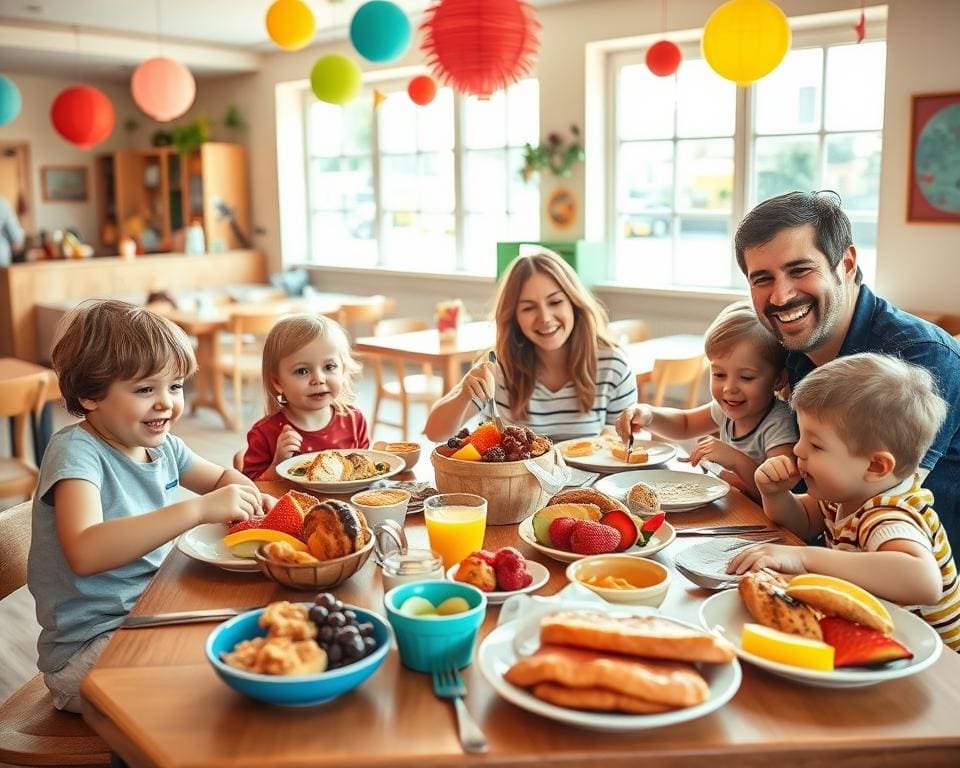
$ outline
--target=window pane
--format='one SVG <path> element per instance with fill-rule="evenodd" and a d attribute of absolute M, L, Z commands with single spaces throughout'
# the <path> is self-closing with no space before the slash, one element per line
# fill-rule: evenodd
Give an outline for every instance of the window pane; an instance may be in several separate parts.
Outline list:
<path fill-rule="evenodd" d="M 452 152 L 419 154 L 418 167 L 418 178 L 416 182 L 419 189 L 419 206 L 421 210 L 439 212 L 453 212 L 455 203 L 453 156 Z M 385 183 L 389 184 L 390 180 L 384 178 Z"/>
<path fill-rule="evenodd" d="M 372 111 L 369 100 L 373 97 L 364 92 L 361 96 L 344 106 L 341 111 L 343 119 L 343 153 L 348 154 L 370 154 L 372 146 Z"/>
<path fill-rule="evenodd" d="M 649 236 L 618 239 L 617 248 L 617 277 L 626 284 L 649 286 L 669 286 L 672 281 L 672 239 L 668 236 Z"/>
<path fill-rule="evenodd" d="M 527 142 L 536 145 L 539 141 L 539 84 L 537 79 L 528 78 L 520 81 L 507 89 L 507 139 L 510 146 L 521 146 Z"/>
<path fill-rule="evenodd" d="M 427 214 L 407 212 L 384 212 L 382 224 L 383 233 L 382 254 L 386 266 L 414 271 L 451 271 L 455 260 L 454 218 L 452 214 Z"/>
<path fill-rule="evenodd" d="M 481 100 L 472 95 L 464 100 L 465 116 L 464 135 L 466 148 L 482 149 L 506 146 L 507 141 L 506 118 L 506 98 L 503 90 L 495 92 L 488 100 Z"/>
<path fill-rule="evenodd" d="M 380 151 L 386 153 L 411 153 L 417 151 L 417 121 L 416 110 L 420 109 L 401 92 L 393 92 L 380 104 L 378 118 Z"/>
<path fill-rule="evenodd" d="M 360 267 L 373 267 L 376 263 L 377 255 L 376 242 L 371 239 L 355 239 L 351 230 L 352 222 L 342 212 L 314 212 L 311 217 L 311 248 L 310 261 L 324 264 Z"/>
<path fill-rule="evenodd" d="M 496 242 L 511 240 L 507 215 L 503 213 L 485 214 L 486 215 L 467 213 L 464 219 L 464 268 L 470 272 L 480 274 L 494 274 L 496 263 Z M 525 239 L 521 236 L 515 239 Z"/>
<path fill-rule="evenodd" d="M 827 64 L 826 111 L 826 129 L 833 130 L 878 129 L 882 127 L 885 83 L 885 61 L 886 47 L 884 41 L 832 47 L 828 51 Z"/>
<path fill-rule="evenodd" d="M 453 95 L 452 88 L 439 88 L 435 98 L 427 107 L 414 107 L 418 129 L 418 148 L 423 151 L 452 150 L 454 146 Z M 408 100 L 405 91 L 401 96 Z"/>
<path fill-rule="evenodd" d="M 676 245 L 675 268 L 673 281 L 676 285 L 695 286 L 729 286 L 731 282 L 731 243 L 730 222 L 728 218 L 711 219 L 680 218 Z"/>
<path fill-rule="evenodd" d="M 794 190 L 811 191 L 818 188 L 817 157 L 817 136 L 794 136 L 792 137 L 780 137 L 758 138 L 755 144 L 755 155 L 754 159 L 756 178 L 755 198 L 757 202 Z"/>
<path fill-rule="evenodd" d="M 344 204 L 344 195 L 349 182 L 341 177 L 340 171 L 340 158 L 313 157 L 310 162 L 310 177 L 309 181 L 311 193 L 310 203 L 314 209 L 341 209 Z"/>
<path fill-rule="evenodd" d="M 848 214 L 852 211 L 878 211 L 882 135 L 877 133 L 854 134 L 827 135 L 826 144 L 826 165 L 823 183 L 824 188 L 834 190 L 840 194 L 843 208 Z"/>
<path fill-rule="evenodd" d="M 504 197 L 507 188 L 506 179 L 506 151 L 501 150 L 467 151 L 464 156 L 465 197 L 463 206 L 467 212 L 483 212 L 500 211 L 505 212 L 506 206 Z"/>
<path fill-rule="evenodd" d="M 677 146 L 677 209 L 685 211 L 700 210 L 729 211 L 732 200 L 734 164 L 733 160 L 734 144 L 733 139 L 681 140 Z"/>
<path fill-rule="evenodd" d="M 755 86 L 755 124 L 757 133 L 797 133 L 820 130 L 822 66 L 823 52 L 821 47 L 789 51 L 780 65 L 770 74 L 759 81 Z"/>
<path fill-rule="evenodd" d="M 342 109 L 333 105 L 318 100 L 309 105 L 308 110 L 307 139 L 308 151 L 311 156 L 338 157 L 342 151 L 343 120 Z"/>
<path fill-rule="evenodd" d="M 683 61 L 678 71 L 677 136 L 720 136 L 733 135 L 735 127 L 735 106 L 736 84 L 718 76 L 702 59 Z"/>
<path fill-rule="evenodd" d="M 670 209 L 672 205 L 673 189 L 673 142 L 634 142 L 621 145 L 617 170 L 618 188 L 618 210 L 626 212 L 637 212 L 647 210 Z"/>
<path fill-rule="evenodd" d="M 523 149 L 512 148 L 507 151 L 506 170 L 508 185 L 507 210 L 513 213 L 520 213 L 536 220 L 536 228 L 539 232 L 539 217 L 540 195 L 538 179 L 536 175 L 528 182 L 523 179 L 520 170 L 523 166 Z M 469 174 L 467 179 L 468 196 L 471 183 Z"/>
<path fill-rule="evenodd" d="M 620 70 L 617 97 L 618 136 L 622 139 L 670 138 L 674 131 L 674 114 L 676 94 L 675 78 L 661 78 L 652 74 L 645 64 L 625 66 Z"/>
<path fill-rule="evenodd" d="M 417 155 L 382 155 L 380 164 L 381 174 L 383 181 L 381 188 L 381 200 L 384 208 L 394 210 L 406 209 L 411 210 L 417 208 L 419 200 L 417 170 L 418 166 Z"/>

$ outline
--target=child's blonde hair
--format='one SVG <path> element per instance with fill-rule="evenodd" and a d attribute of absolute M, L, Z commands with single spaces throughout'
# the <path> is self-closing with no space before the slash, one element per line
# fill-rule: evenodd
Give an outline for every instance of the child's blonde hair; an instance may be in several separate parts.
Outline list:
<path fill-rule="evenodd" d="M 66 316 L 58 328 L 59 337 L 52 352 L 52 362 L 67 409 L 73 416 L 84 417 L 87 412 L 80 401 L 86 399 L 97 401 L 104 399 L 111 384 L 117 381 L 130 381 L 150 377 L 171 369 L 178 377 L 187 378 L 197 370 L 197 364 L 191 341 L 180 328 L 165 318 L 139 306 L 116 300 L 94 300 L 84 302 Z"/>
<path fill-rule="evenodd" d="M 759 320 L 751 303 L 744 300 L 735 302 L 722 309 L 706 331 L 704 349 L 708 358 L 721 357 L 729 353 L 733 346 L 744 341 L 749 342 L 763 360 L 779 371 L 785 367 L 786 351 L 779 341 Z"/>
<path fill-rule="evenodd" d="M 872 353 L 861 353 L 835 359 L 815 369 L 795 387 L 790 403 L 795 412 L 808 414 L 831 425 L 852 455 L 865 456 L 876 450 L 890 451 L 896 462 L 894 477 L 902 479 L 914 473 L 946 418 L 948 405 L 939 394 L 933 378 L 928 370 L 891 356 Z"/>
<path fill-rule="evenodd" d="M 339 353 L 344 374 L 340 392 L 332 405 L 336 413 L 344 413 L 355 399 L 354 381 L 362 366 L 352 357 L 348 334 L 338 322 L 322 316 L 302 314 L 282 318 L 273 327 L 265 340 L 262 359 L 262 376 L 265 395 L 267 416 L 279 411 L 282 406 L 279 390 L 273 385 L 281 360 L 321 337 L 330 338 Z"/>
<path fill-rule="evenodd" d="M 514 418 L 522 419 L 526 415 L 536 376 L 536 348 L 520 329 L 516 316 L 521 291 L 527 279 L 537 272 L 547 275 L 557 283 L 571 303 L 574 315 L 573 328 L 566 343 L 569 347 L 568 359 L 580 409 L 583 413 L 592 409 L 595 398 L 598 352 L 601 345 L 612 348 L 618 346 L 608 332 L 608 317 L 606 311 L 584 286 L 574 270 L 557 254 L 546 248 L 535 253 L 518 257 L 510 264 L 501 281 L 496 297 L 494 315 L 497 327 L 496 352 L 504 373 Z"/>

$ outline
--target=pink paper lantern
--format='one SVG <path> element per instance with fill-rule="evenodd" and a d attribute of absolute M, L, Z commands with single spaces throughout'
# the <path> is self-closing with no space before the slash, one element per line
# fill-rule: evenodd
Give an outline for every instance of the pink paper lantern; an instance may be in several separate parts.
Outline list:
<path fill-rule="evenodd" d="M 83 149 L 88 149 L 109 137 L 115 124 L 115 112 L 111 101 L 102 91 L 89 86 L 73 86 L 62 91 L 51 105 L 50 119 L 55 129 L 63 138 Z"/>
<path fill-rule="evenodd" d="M 193 75 L 185 65 L 169 58 L 156 57 L 147 60 L 137 67 L 131 78 L 131 91 L 134 101 L 143 112 L 158 122 L 168 122 L 181 116 L 191 107 L 196 94 L 196 84 Z"/>
<path fill-rule="evenodd" d="M 645 61 L 648 67 L 653 74 L 660 77 L 664 77 L 672 75 L 677 71 L 682 59 L 681 49 L 674 43 L 667 40 L 659 40 L 646 51 Z"/>

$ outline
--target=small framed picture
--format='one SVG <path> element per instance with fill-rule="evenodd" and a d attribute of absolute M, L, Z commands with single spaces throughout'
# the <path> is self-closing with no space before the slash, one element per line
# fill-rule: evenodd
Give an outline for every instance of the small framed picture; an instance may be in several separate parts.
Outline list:
<path fill-rule="evenodd" d="M 86 166 L 45 166 L 40 169 L 41 179 L 42 195 L 44 202 L 86 202 L 88 198 L 88 175 Z"/>
<path fill-rule="evenodd" d="M 912 96 L 912 107 L 909 184 L 907 207 L 907 221 L 912 222 L 939 223 L 960 223 L 960 185 L 956 182 L 960 176 L 960 91 L 951 93 L 919 94 Z"/>

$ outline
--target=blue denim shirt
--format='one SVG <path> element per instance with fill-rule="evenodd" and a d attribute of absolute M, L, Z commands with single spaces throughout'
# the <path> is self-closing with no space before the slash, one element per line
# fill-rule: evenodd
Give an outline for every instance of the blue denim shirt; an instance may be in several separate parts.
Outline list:
<path fill-rule="evenodd" d="M 861 285 L 849 329 L 837 357 L 864 352 L 889 354 L 926 368 L 930 371 L 949 407 L 946 421 L 921 462 L 921 467 L 931 470 L 922 485 L 934 493 L 936 509 L 953 547 L 960 546 L 960 344 L 938 326 L 898 309 L 885 300 L 874 295 L 865 285 Z M 791 388 L 816 367 L 804 353 L 789 352 L 786 361 Z"/>

